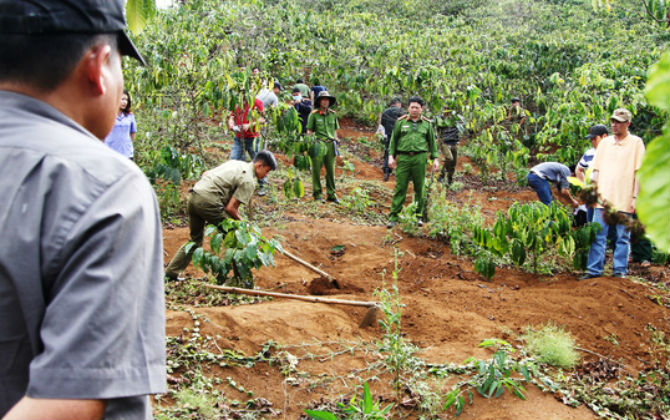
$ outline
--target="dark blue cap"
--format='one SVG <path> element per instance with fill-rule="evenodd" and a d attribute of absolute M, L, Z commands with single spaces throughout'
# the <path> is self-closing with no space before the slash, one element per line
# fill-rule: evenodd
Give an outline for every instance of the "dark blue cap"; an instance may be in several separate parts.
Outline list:
<path fill-rule="evenodd" d="M 0 0 L 0 34 L 46 35 L 51 34 L 83 34 L 118 33 L 118 47 L 121 54 L 132 57 L 146 65 L 144 60 L 124 30 L 127 26 L 124 14 L 124 0 L 118 0 L 26 0 Z"/>

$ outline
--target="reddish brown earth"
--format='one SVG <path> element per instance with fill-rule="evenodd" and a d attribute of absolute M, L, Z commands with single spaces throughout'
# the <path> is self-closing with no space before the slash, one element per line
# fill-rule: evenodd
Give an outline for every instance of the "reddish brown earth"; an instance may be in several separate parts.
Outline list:
<path fill-rule="evenodd" d="M 527 326 L 535 326 L 551 321 L 566 328 L 575 338 L 579 347 L 621 362 L 632 372 L 642 369 L 651 359 L 649 352 L 650 335 L 646 328 L 649 323 L 668 332 L 669 311 L 651 301 L 648 286 L 630 280 L 606 277 L 588 281 L 577 281 L 575 273 L 544 277 L 509 269 L 498 269 L 492 281 L 487 282 L 474 272 L 471 261 L 452 255 L 445 244 L 434 240 L 407 237 L 396 231 L 390 236 L 385 226 L 363 226 L 341 221 L 341 217 L 314 219 L 292 213 L 294 221 L 263 230 L 266 237 L 277 236 L 286 249 L 334 276 L 340 281 L 342 289 L 320 288 L 329 297 L 366 301 L 374 300 L 373 291 L 382 286 L 384 276 L 389 286 L 394 265 L 394 246 L 400 251 L 398 285 L 404 307 L 402 320 L 405 337 L 422 349 L 420 356 L 429 363 L 460 363 L 468 357 L 490 358 L 492 352 L 477 347 L 483 339 L 497 337 L 512 341 Z M 381 331 L 379 325 L 363 328 L 357 327 L 366 312 L 365 308 L 277 299 L 256 304 L 192 309 L 206 317 L 200 332 L 217 338 L 220 347 L 255 355 L 269 339 L 287 347 L 313 343 L 308 349 L 312 354 L 325 354 L 342 349 L 338 342 L 363 342 L 380 339 Z M 370 353 L 355 351 L 322 360 L 301 360 L 298 369 L 311 374 L 312 379 L 324 374 L 324 383 L 309 386 L 305 380 L 294 386 L 286 385 L 278 367 L 258 363 L 252 368 L 217 368 L 207 374 L 231 378 L 258 397 L 267 398 L 282 413 L 275 418 L 296 419 L 312 400 L 337 398 L 351 391 L 358 378 L 367 379 L 366 372 L 350 373 L 378 360 Z M 575 409 L 564 405 L 551 395 L 530 386 L 526 402 L 506 392 L 500 399 L 478 399 L 464 410 L 461 419 L 594 419 L 596 415 L 583 406 Z M 294 294 L 309 294 L 312 281 L 319 275 L 283 256 L 277 255 L 275 268 L 263 268 L 254 274 L 258 288 Z M 537 199 L 530 190 L 494 192 L 465 190 L 454 194 L 454 202 L 468 200 L 480 204 L 487 219 L 517 201 L 524 202 Z M 187 227 L 164 230 L 166 263 L 188 237 Z M 184 327 L 192 327 L 192 317 L 185 312 L 167 311 L 167 334 L 178 336 Z M 355 164 L 359 179 L 380 179 L 382 174 L 377 166 L 357 160 Z M 393 399 L 387 378 L 371 382 L 373 394 Z M 667 270 L 653 266 L 651 275 L 667 279 Z M 346 246 L 343 256 L 333 256 L 329 250 L 336 245 Z M 222 385 L 229 397 L 244 400 L 244 395 Z M 447 390 L 454 378 L 434 384 L 438 389 Z M 187 276 L 202 277 L 191 265 L 186 272 Z M 296 348 L 290 352 L 297 356 L 305 355 L 306 349 Z M 616 335 L 618 346 L 604 338 Z M 583 360 L 595 360 L 594 356 L 583 352 Z M 393 181 L 384 184 L 392 189 Z M 340 378 L 331 382 L 325 378 Z"/>

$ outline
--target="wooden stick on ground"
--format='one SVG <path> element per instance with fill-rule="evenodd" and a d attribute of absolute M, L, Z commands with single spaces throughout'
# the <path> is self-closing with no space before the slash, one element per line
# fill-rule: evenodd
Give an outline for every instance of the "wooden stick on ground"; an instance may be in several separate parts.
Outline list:
<path fill-rule="evenodd" d="M 627 369 L 631 369 L 628 366 L 622 363 L 603 355 L 590 350 L 579 347 L 574 347 L 578 350 L 598 357 L 602 359 L 603 359 L 607 360 Z"/>
<path fill-rule="evenodd" d="M 283 252 L 286 256 L 310 269 L 324 277 L 328 279 L 330 283 L 339 289 L 340 285 L 335 277 L 318 268 L 313 265 L 294 255 L 289 252 L 284 248 Z"/>
<path fill-rule="evenodd" d="M 359 328 L 363 328 L 374 324 L 376 320 L 379 311 L 378 306 L 378 302 L 370 301 L 356 301 L 340 299 L 318 297 L 280 293 L 260 290 L 255 290 L 240 288 L 214 285 L 205 283 L 204 286 L 210 288 L 220 290 L 226 292 L 243 294 L 255 296 L 267 296 L 281 298 L 295 299 L 314 303 L 337 304 L 356 306 L 360 306 L 368 308 L 367 312 L 359 324 Z"/>
<path fill-rule="evenodd" d="M 219 290 L 230 293 L 235 293 L 256 296 L 265 296 L 300 300 L 314 303 L 337 304 L 356 306 L 360 306 L 369 308 L 373 307 L 377 307 L 378 303 L 373 301 L 359 301 L 312 296 L 298 295 L 282 293 L 248 289 L 224 286 L 220 286 L 211 284 L 204 284 L 205 287 Z"/>

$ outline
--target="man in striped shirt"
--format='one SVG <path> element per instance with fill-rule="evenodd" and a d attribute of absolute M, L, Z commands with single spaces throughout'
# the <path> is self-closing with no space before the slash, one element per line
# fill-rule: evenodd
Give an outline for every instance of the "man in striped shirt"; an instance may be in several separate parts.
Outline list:
<path fill-rule="evenodd" d="M 591 141 L 593 147 L 586 151 L 579 162 L 575 171 L 576 177 L 583 181 L 585 180 L 585 171 L 589 168 L 594 157 L 598 146 L 601 140 L 609 135 L 609 130 L 605 125 L 600 124 L 590 127 L 589 134 L 585 137 Z"/>
<path fill-rule="evenodd" d="M 585 181 L 586 172 L 589 168 L 595 156 L 597 147 L 601 140 L 609 135 L 609 130 L 605 125 L 599 124 L 591 127 L 586 138 L 591 140 L 592 147 L 587 150 L 579 161 L 575 170 L 575 176 L 582 181 Z M 586 221 L 590 223 L 593 219 L 594 210 L 592 207 L 586 208 L 586 205 L 581 205 L 582 211 L 586 211 Z M 615 238 L 614 231 L 609 236 Z"/>

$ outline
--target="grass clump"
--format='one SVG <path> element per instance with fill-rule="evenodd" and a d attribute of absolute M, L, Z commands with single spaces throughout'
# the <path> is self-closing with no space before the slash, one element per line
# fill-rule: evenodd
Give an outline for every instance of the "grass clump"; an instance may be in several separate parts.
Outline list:
<path fill-rule="evenodd" d="M 214 419 L 220 414 L 216 407 L 216 400 L 212 397 L 203 393 L 200 394 L 192 390 L 184 389 L 179 391 L 176 397 L 178 405 L 186 410 L 186 411 L 197 412 L 206 419 Z"/>
<path fill-rule="evenodd" d="M 550 322 L 535 330 L 528 328 L 522 338 L 526 343 L 526 348 L 529 353 L 535 357 L 539 362 L 562 368 L 570 369 L 574 367 L 579 360 L 579 356 L 576 350 L 575 340 L 570 333 Z"/>

